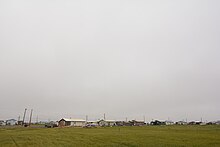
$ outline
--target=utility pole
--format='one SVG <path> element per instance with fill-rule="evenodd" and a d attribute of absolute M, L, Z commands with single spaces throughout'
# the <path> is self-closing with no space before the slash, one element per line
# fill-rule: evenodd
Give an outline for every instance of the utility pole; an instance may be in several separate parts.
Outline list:
<path fill-rule="evenodd" d="M 31 124 L 31 122 L 33 109 L 31 109 L 30 118 L 29 123 L 29 127 Z"/>
<path fill-rule="evenodd" d="M 22 125 L 24 125 L 25 117 L 27 109 L 26 107 L 24 113 L 23 118 Z"/>
<path fill-rule="evenodd" d="M 36 118 L 36 122 L 38 125 L 38 114 Z"/>
<path fill-rule="evenodd" d="M 104 120 L 106 120 L 106 117 L 104 112 Z"/>
<path fill-rule="evenodd" d="M 86 115 L 86 124 L 88 121 L 88 115 Z"/>

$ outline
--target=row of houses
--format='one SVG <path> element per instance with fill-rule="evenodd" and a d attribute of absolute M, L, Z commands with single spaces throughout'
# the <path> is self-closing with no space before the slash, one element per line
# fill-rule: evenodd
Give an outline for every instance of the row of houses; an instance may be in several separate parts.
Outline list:
<path fill-rule="evenodd" d="M 71 126 L 82 127 L 94 127 L 99 126 L 103 127 L 108 126 L 135 126 L 154 125 L 215 125 L 220 125 L 220 121 L 207 122 L 195 121 L 185 122 L 187 121 L 180 121 L 174 122 L 169 120 L 165 121 L 154 120 L 149 123 L 145 123 L 145 121 L 139 120 L 122 121 L 110 120 L 102 119 L 95 121 L 87 121 L 83 119 L 71 119 L 63 118 L 59 120 L 59 121 L 47 123 L 45 126 L 50 127 L 60 126 L 61 127 Z M 11 125 L 22 125 L 22 121 L 18 121 L 14 119 L 9 119 L 5 121 L 4 120 L 0 120 L 0 126 Z"/>
<path fill-rule="evenodd" d="M 208 125 L 215 124 L 219 125 L 220 123 L 220 121 L 210 122 L 204 123 L 206 122 L 194 121 L 188 122 L 184 121 L 180 121 L 174 122 L 169 120 L 163 121 L 156 120 L 149 122 L 151 123 L 146 123 L 143 121 L 139 120 L 124 121 L 106 120 L 102 119 L 95 121 L 88 121 L 81 119 L 69 119 L 63 118 L 58 122 L 57 126 L 63 127 L 66 126 L 74 126 L 81 127 L 85 126 L 89 127 L 102 126 L 100 127 L 111 126 L 136 126 L 153 125 Z"/>
<path fill-rule="evenodd" d="M 188 122 L 184 121 L 180 121 L 174 122 L 169 120 L 165 121 L 164 121 L 154 120 L 156 121 L 152 121 L 151 120 L 150 125 L 220 125 L 220 121 L 207 122 L 197 121 L 192 121 Z"/>
<path fill-rule="evenodd" d="M 62 119 L 58 121 L 58 126 L 62 127 L 67 126 L 72 126 L 81 127 L 85 126 L 89 127 L 102 126 L 100 127 L 111 126 L 142 126 L 147 124 L 143 121 L 132 120 L 130 121 L 124 121 L 108 120 L 102 119 L 95 121 L 88 121 L 81 119 L 72 119 L 62 118 Z"/>

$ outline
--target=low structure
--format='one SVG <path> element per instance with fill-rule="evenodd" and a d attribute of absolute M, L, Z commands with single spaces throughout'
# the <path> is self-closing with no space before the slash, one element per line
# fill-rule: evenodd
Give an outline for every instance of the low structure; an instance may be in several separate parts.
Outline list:
<path fill-rule="evenodd" d="M 219 125 L 220 125 L 220 120 L 216 121 L 215 120 L 214 124 Z"/>
<path fill-rule="evenodd" d="M 196 123 L 195 121 L 196 125 L 201 125 L 203 123 L 200 121 L 196 121 Z"/>
<path fill-rule="evenodd" d="M 130 121 L 116 121 L 116 126 L 132 126 L 133 123 Z"/>
<path fill-rule="evenodd" d="M 0 126 L 5 126 L 6 124 L 4 120 L 0 120 Z"/>
<path fill-rule="evenodd" d="M 116 121 L 116 126 L 124 126 L 124 121 Z"/>
<path fill-rule="evenodd" d="M 179 121 L 175 123 L 178 125 L 187 125 L 187 122 L 183 121 Z"/>
<path fill-rule="evenodd" d="M 98 126 L 98 125 L 97 121 L 87 121 L 86 124 L 88 126 L 95 126 L 93 127 L 97 126 Z"/>
<path fill-rule="evenodd" d="M 169 120 L 166 120 L 165 123 L 165 125 L 174 125 L 174 122 Z"/>
<path fill-rule="evenodd" d="M 45 127 L 50 128 L 58 127 L 58 121 L 51 121 L 47 123 L 46 122 Z"/>
<path fill-rule="evenodd" d="M 58 123 L 60 127 L 69 126 L 82 127 L 86 125 L 86 120 L 80 119 L 70 119 L 62 118 Z"/>
<path fill-rule="evenodd" d="M 6 120 L 6 125 L 17 125 L 17 120 L 13 119 L 10 119 Z"/>
<path fill-rule="evenodd" d="M 23 123 L 23 121 L 19 120 L 17 123 L 18 125 L 22 125 Z"/>
<path fill-rule="evenodd" d="M 192 121 L 187 124 L 189 125 L 199 125 L 203 123 L 200 121 Z"/>
<path fill-rule="evenodd" d="M 189 125 L 201 125 L 203 123 L 200 121 L 192 121 L 187 124 Z"/>
<path fill-rule="evenodd" d="M 130 126 L 143 126 L 147 124 L 143 121 L 139 120 L 140 121 L 136 120 L 132 120 L 128 122 L 132 125 Z"/>
<path fill-rule="evenodd" d="M 206 123 L 206 125 L 213 125 L 215 123 L 213 122 L 210 122 Z"/>
<path fill-rule="evenodd" d="M 165 125 L 165 122 L 164 122 L 158 120 L 154 120 L 156 121 L 152 121 L 151 120 L 150 125 Z"/>
<path fill-rule="evenodd" d="M 102 120 L 98 120 L 97 123 L 99 126 L 116 126 L 116 121 L 114 120 L 108 120 L 100 119 Z"/>

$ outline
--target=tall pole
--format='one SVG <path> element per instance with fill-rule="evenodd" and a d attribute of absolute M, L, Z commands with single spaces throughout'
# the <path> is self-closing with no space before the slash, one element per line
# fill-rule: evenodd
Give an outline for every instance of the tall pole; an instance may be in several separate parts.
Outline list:
<path fill-rule="evenodd" d="M 38 116 L 37 114 L 36 122 L 38 125 Z"/>
<path fill-rule="evenodd" d="M 88 115 L 86 115 L 86 124 L 88 121 Z"/>
<path fill-rule="evenodd" d="M 29 127 L 31 124 L 31 122 L 33 109 L 31 109 L 30 118 L 29 123 Z"/>
<path fill-rule="evenodd" d="M 26 107 L 24 113 L 23 118 L 22 125 L 24 125 L 25 117 L 27 109 Z"/>
<path fill-rule="evenodd" d="M 106 120 L 105 113 L 104 114 L 104 120 Z"/>

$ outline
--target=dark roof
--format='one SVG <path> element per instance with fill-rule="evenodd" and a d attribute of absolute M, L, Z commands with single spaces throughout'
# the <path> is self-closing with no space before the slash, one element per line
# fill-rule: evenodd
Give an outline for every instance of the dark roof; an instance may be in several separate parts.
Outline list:
<path fill-rule="evenodd" d="M 18 121 L 14 119 L 7 119 L 9 120 L 5 120 L 8 121 Z"/>

